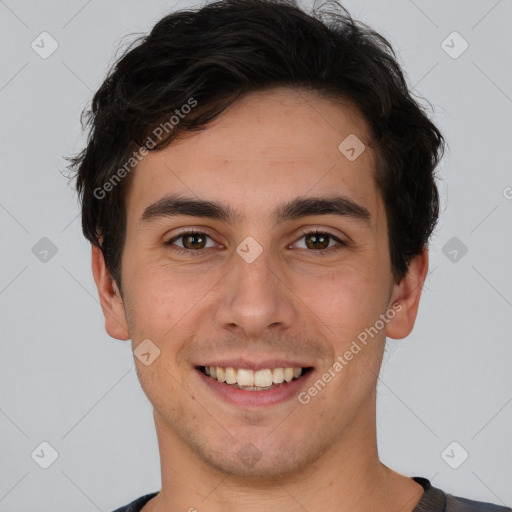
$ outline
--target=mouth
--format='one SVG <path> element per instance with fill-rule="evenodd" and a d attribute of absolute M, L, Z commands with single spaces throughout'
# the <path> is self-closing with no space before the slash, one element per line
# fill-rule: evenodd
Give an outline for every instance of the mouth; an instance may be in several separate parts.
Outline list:
<path fill-rule="evenodd" d="M 296 381 L 301 381 L 312 372 L 313 367 L 285 367 L 267 368 L 256 370 L 245 368 L 238 368 L 218 366 L 199 366 L 195 368 L 204 375 L 207 380 L 208 384 L 213 384 L 217 390 L 219 385 L 227 391 L 242 391 L 245 395 L 249 394 L 271 392 L 274 390 L 284 390 L 286 388 L 295 389 L 297 385 L 302 383 Z"/>

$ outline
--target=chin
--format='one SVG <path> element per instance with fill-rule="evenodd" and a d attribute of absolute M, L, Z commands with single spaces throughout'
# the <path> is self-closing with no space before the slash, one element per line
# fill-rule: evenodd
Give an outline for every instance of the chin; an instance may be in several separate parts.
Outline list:
<path fill-rule="evenodd" d="M 289 438 L 281 440 L 277 438 L 271 439 L 263 437 L 261 443 L 256 440 L 252 441 L 232 442 L 228 451 L 225 446 L 214 449 L 209 448 L 197 450 L 199 457 L 209 466 L 222 473 L 252 481 L 256 484 L 259 480 L 263 483 L 291 476 L 309 468 L 324 453 L 328 450 L 328 446 L 315 445 L 310 438 L 307 440 L 312 444 L 307 444 L 303 441 L 295 440 L 291 443 Z"/>

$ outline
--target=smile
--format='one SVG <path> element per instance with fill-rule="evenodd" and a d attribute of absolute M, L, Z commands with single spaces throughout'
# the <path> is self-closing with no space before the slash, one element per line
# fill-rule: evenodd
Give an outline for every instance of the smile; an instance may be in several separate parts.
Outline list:
<path fill-rule="evenodd" d="M 243 368 L 239 368 L 215 366 L 200 366 L 199 369 L 203 374 L 221 383 L 223 383 L 237 389 L 248 391 L 266 391 L 299 379 L 304 375 L 308 373 L 312 368 L 288 367 L 269 368 L 257 370 Z"/>

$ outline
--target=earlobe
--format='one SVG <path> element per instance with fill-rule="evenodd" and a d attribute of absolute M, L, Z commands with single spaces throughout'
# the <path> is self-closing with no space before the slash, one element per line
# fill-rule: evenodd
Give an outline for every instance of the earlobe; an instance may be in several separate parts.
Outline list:
<path fill-rule="evenodd" d="M 130 336 L 126 318 L 123 300 L 116 283 L 105 264 L 103 251 L 98 247 L 93 244 L 91 258 L 93 275 L 98 291 L 101 306 L 105 319 L 105 329 L 111 337 L 121 340 L 128 340 Z"/>
<path fill-rule="evenodd" d="M 411 260 L 406 276 L 398 283 L 394 285 L 390 304 L 399 303 L 401 307 L 394 317 L 388 323 L 386 329 L 386 336 L 390 338 L 401 339 L 409 335 L 414 326 L 417 315 L 422 290 L 428 269 L 428 251 L 424 245 L 422 252 Z"/>

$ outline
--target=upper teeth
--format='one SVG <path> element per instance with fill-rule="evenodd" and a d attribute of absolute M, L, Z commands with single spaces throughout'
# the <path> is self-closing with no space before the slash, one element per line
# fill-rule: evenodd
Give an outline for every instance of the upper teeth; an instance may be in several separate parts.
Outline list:
<path fill-rule="evenodd" d="M 237 384 L 243 386 L 270 387 L 273 384 L 279 384 L 284 381 L 289 382 L 296 378 L 300 377 L 302 373 L 302 368 L 300 367 L 265 369 L 255 371 L 251 369 L 237 369 L 230 367 L 225 367 L 206 366 L 204 369 L 205 373 L 211 377 L 228 384 Z"/>

